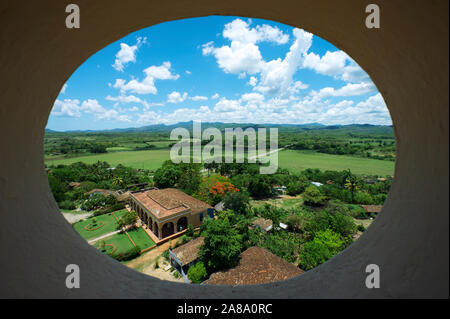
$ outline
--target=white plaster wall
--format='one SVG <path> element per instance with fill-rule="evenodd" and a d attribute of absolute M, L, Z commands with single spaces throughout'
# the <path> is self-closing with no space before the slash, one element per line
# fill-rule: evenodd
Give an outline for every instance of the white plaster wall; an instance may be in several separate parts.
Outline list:
<path fill-rule="evenodd" d="M 209 298 L 248 297 L 271 298 L 295 298 L 340 297 L 349 298 L 448 297 L 448 182 L 448 111 L 449 107 L 448 74 L 448 1 L 376 0 L 381 8 L 381 30 L 366 29 L 364 25 L 366 1 L 244 0 L 146 0 L 110 1 L 76 0 L 81 9 L 81 29 L 69 30 L 64 27 L 66 1 L 54 0 L 33 1 L 19 0 L 2 0 L 0 4 L 0 174 L 0 297 L 26 297 L 95 298 L 108 297 Z M 43 167 L 43 135 L 50 110 L 63 84 L 79 65 L 103 47 L 133 31 L 169 20 L 214 14 L 233 15 L 268 19 L 303 28 L 329 41 L 352 56 L 370 75 L 385 99 L 394 121 L 398 150 L 394 183 L 382 213 L 358 241 L 332 260 L 299 277 L 285 281 L 257 286 L 228 287 L 196 286 L 165 282 L 137 273 L 104 256 L 79 237 L 58 211 L 50 191 Z M 65 287 L 65 266 L 72 262 L 81 267 L 81 288 L 70 290 Z M 375 263 L 381 267 L 381 289 L 365 288 L 365 265 Z"/>

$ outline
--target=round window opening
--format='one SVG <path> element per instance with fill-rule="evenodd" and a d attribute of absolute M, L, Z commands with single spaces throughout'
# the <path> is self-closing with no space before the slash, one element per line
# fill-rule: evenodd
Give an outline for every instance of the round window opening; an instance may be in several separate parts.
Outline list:
<path fill-rule="evenodd" d="M 99 51 L 78 68 L 62 88 L 48 120 L 44 142 L 45 164 L 51 190 L 63 216 L 88 243 L 106 255 L 142 273 L 165 280 L 194 284 L 218 284 L 237 285 L 273 282 L 297 276 L 327 261 L 358 239 L 379 214 L 390 188 L 394 172 L 396 143 L 390 116 L 382 97 L 368 75 L 345 53 L 326 41 L 306 31 L 271 21 L 233 17 L 212 16 L 163 23 L 133 33 Z"/>

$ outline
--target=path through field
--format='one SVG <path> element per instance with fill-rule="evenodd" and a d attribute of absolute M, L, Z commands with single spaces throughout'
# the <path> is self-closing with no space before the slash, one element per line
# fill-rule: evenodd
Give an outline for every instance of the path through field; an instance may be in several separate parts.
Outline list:
<path fill-rule="evenodd" d="M 71 224 L 73 224 L 79 221 L 87 218 L 93 215 L 91 214 L 93 213 L 82 213 L 78 214 L 70 213 L 62 213 L 65 219 Z"/>
<path fill-rule="evenodd" d="M 282 150 L 286 148 L 279 148 L 275 150 L 274 150 L 264 153 L 249 157 L 248 159 L 251 160 L 264 156 L 266 156 Z"/>
<path fill-rule="evenodd" d="M 96 242 L 100 240 L 111 236 L 119 233 L 122 230 L 116 230 L 118 231 L 111 232 L 96 238 L 89 240 L 88 243 L 91 244 Z"/>

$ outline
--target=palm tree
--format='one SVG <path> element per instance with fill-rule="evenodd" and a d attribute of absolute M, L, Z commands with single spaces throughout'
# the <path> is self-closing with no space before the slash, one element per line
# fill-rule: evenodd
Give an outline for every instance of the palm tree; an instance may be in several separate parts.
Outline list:
<path fill-rule="evenodd" d="M 355 175 L 351 175 L 346 178 L 345 188 L 346 187 L 351 193 L 351 201 L 353 204 L 354 200 L 354 192 L 359 189 L 359 182 L 356 176 Z"/>
<path fill-rule="evenodd" d="M 113 185 L 117 186 L 124 187 L 124 180 L 120 177 L 118 176 L 114 178 L 112 182 Z"/>

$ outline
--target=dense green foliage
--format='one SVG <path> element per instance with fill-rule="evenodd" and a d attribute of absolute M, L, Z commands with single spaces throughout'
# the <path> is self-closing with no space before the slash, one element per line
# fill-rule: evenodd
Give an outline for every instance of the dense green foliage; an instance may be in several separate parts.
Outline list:
<path fill-rule="evenodd" d="M 206 219 L 201 228 L 201 233 L 205 238 L 204 243 L 200 248 L 199 255 L 209 273 L 220 270 L 231 268 L 237 264 L 242 247 L 241 236 L 232 226 L 227 219 L 219 219 L 215 220 L 211 219 Z"/>
<path fill-rule="evenodd" d="M 120 189 L 123 185 L 127 185 L 141 183 L 147 183 L 151 181 L 148 172 L 126 167 L 121 164 L 112 169 L 109 164 L 105 162 L 100 162 L 90 165 L 80 162 L 69 165 L 59 165 L 55 167 L 49 167 L 47 173 L 49 184 L 55 199 L 59 204 L 60 208 L 67 209 L 74 209 L 68 207 L 80 206 L 84 205 L 83 209 L 92 210 L 101 207 L 114 205 L 118 203 L 112 198 L 106 198 L 97 195 L 90 197 L 85 193 L 95 189 L 108 189 L 115 190 Z M 72 182 L 79 182 L 81 186 L 72 188 L 69 184 Z M 67 201 L 71 201 L 74 205 L 69 205 Z M 123 181 L 117 184 L 117 180 Z"/>
<path fill-rule="evenodd" d="M 127 261 L 135 258 L 138 256 L 139 256 L 141 249 L 139 246 L 135 246 L 124 252 L 119 252 L 111 254 L 109 255 L 113 258 L 119 261 Z"/>
<path fill-rule="evenodd" d="M 194 265 L 190 267 L 187 274 L 188 278 L 191 282 L 199 284 L 207 278 L 207 272 L 203 262 L 199 261 Z"/>
<path fill-rule="evenodd" d="M 202 167 L 201 164 L 189 163 L 183 163 L 175 164 L 169 160 L 163 163 L 162 167 L 155 171 L 154 178 L 155 186 L 162 188 L 178 187 L 188 194 L 192 194 L 198 191 L 202 179 L 201 175 L 201 171 Z"/>
<path fill-rule="evenodd" d="M 118 224 L 117 229 L 120 229 L 126 226 L 130 225 L 132 226 L 136 222 L 138 217 L 135 211 L 127 211 L 123 216 L 118 219 Z"/>

